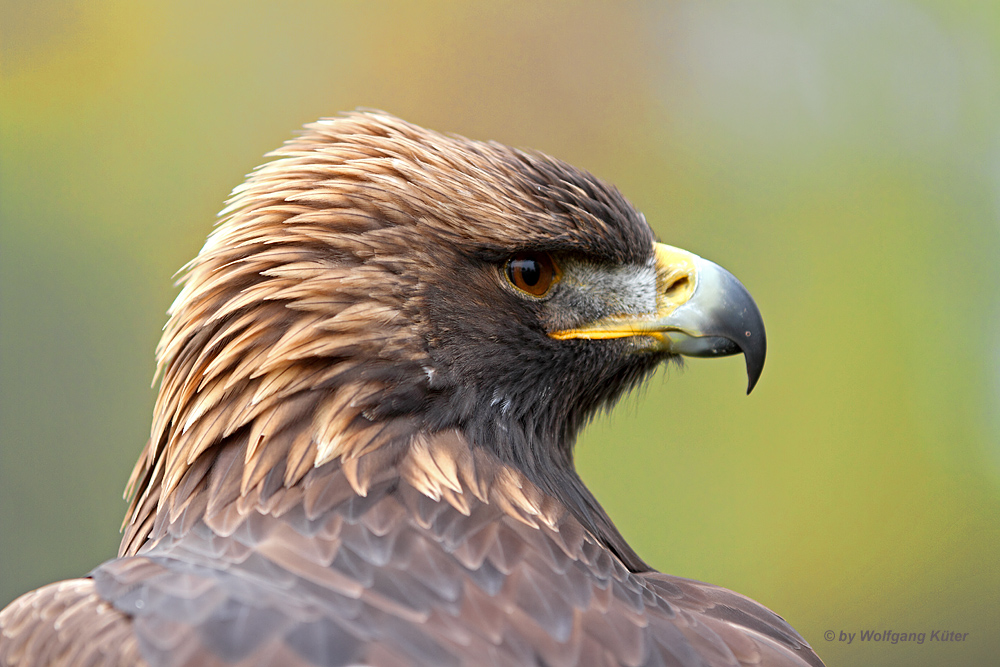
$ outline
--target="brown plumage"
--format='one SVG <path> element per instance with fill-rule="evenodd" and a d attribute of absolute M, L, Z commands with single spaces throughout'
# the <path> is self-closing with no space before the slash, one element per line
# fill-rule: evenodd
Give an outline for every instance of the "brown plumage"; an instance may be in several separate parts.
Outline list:
<path fill-rule="evenodd" d="M 542 155 L 440 135 L 380 113 L 357 113 L 312 124 L 236 190 L 218 227 L 188 268 L 157 353 L 161 378 L 151 434 L 128 485 L 132 496 L 119 557 L 96 568 L 88 578 L 57 583 L 20 597 L 0 614 L 0 664 L 299 665 L 505 664 L 510 665 L 821 665 L 796 631 L 763 606 L 723 588 L 653 572 L 626 543 L 572 468 L 572 442 L 588 418 L 677 354 L 746 354 L 752 386 L 763 362 L 763 326 L 744 289 L 715 266 L 657 244 L 644 220 L 618 192 L 588 174 Z M 708 321 L 683 306 L 705 299 L 713 280 L 730 299 Z M 539 287 L 546 261 L 553 264 L 552 284 L 540 297 L 522 287 Z"/>

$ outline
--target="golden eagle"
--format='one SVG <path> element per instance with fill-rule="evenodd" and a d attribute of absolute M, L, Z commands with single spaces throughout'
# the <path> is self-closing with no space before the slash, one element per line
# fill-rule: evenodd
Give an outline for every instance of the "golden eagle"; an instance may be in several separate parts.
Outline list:
<path fill-rule="evenodd" d="M 751 389 L 764 366 L 765 340 L 761 316 L 745 288 L 729 272 L 692 254 L 656 242 L 644 219 L 617 190 L 591 175 L 545 155 L 434 133 L 379 112 L 360 112 L 311 124 L 236 189 L 220 222 L 186 272 L 157 353 L 160 385 L 150 437 L 128 485 L 131 499 L 119 555 L 80 579 L 56 583 L 24 595 L 0 613 L 0 665 L 822 665 L 807 643 L 782 619 L 748 598 L 715 586 L 655 572 L 630 548 L 574 470 L 573 441 L 588 419 L 677 355 L 712 356 L 744 353 Z"/>

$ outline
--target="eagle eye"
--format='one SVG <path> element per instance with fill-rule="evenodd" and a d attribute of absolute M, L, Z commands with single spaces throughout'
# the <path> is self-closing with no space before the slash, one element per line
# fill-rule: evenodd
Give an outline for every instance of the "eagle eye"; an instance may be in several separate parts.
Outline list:
<path fill-rule="evenodd" d="M 549 254 L 537 252 L 520 252 L 509 258 L 506 264 L 505 271 L 507 278 L 511 284 L 519 290 L 535 297 L 544 296 L 558 277 L 557 267 Z"/>

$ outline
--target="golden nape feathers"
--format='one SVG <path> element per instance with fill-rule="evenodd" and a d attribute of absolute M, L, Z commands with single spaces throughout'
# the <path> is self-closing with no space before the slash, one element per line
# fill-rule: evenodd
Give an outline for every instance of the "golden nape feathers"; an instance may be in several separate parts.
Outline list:
<path fill-rule="evenodd" d="M 28 593 L 0 613 L 0 665 L 91 664 L 208 665 L 486 664 L 605 665 L 821 665 L 820 661 L 790 625 L 757 603 L 721 588 L 654 572 L 632 550 L 574 471 L 572 444 L 588 419 L 677 355 L 745 354 L 752 388 L 766 353 L 763 323 L 745 288 L 723 268 L 656 241 L 644 219 L 618 191 L 583 171 L 543 155 L 431 132 L 382 113 L 364 112 L 313 123 L 238 186 L 202 251 L 188 266 L 157 353 L 160 386 L 149 440 L 133 472 L 120 556 L 81 578 Z"/>

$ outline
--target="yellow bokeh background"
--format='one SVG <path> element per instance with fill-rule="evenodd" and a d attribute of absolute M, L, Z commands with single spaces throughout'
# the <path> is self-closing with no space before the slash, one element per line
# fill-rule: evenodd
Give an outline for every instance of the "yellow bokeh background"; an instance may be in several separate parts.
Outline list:
<path fill-rule="evenodd" d="M 577 448 L 580 472 L 640 554 L 660 570 L 724 585 L 756 598 L 787 618 L 831 665 L 986 665 L 1000 653 L 1000 217 L 1000 4 L 881 0 L 828 3 L 761 2 L 577 3 L 98 2 L 40 0 L 0 4 L 0 605 L 48 581 L 82 575 L 116 552 L 124 483 L 148 433 L 154 346 L 173 295 L 172 274 L 197 252 L 230 189 L 305 122 L 359 107 L 380 108 L 434 129 L 543 150 L 614 182 L 644 213 L 662 240 L 710 258 L 735 272 L 755 296 L 768 326 L 769 356 L 760 384 L 748 399 L 741 360 L 695 360 L 667 369 L 588 429 Z M 938 629 L 970 633 L 963 643 L 839 642 L 840 631 L 929 632 Z"/>

